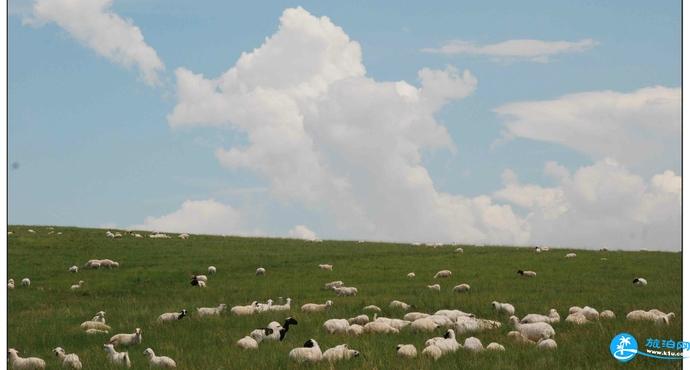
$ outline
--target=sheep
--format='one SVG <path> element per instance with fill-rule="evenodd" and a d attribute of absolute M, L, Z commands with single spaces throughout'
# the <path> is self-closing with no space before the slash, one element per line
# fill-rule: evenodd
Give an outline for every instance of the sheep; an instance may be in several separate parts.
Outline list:
<path fill-rule="evenodd" d="M 32 229 L 31 229 L 26 230 L 30 233 L 35 233 L 37 232 Z"/>
<path fill-rule="evenodd" d="M 348 320 L 342 319 L 330 319 L 324 322 L 323 327 L 329 334 L 346 334 L 349 326 Z"/>
<path fill-rule="evenodd" d="M 206 282 L 202 281 L 198 281 L 198 287 L 201 288 L 206 288 L 207 286 Z"/>
<path fill-rule="evenodd" d="M 15 283 L 13 279 L 9 279 L 7 285 L 8 289 L 14 289 L 15 287 Z"/>
<path fill-rule="evenodd" d="M 134 235 L 135 238 L 142 238 L 144 237 L 140 234 L 136 233 Z"/>
<path fill-rule="evenodd" d="M 389 325 L 390 326 L 399 330 L 411 324 L 411 322 L 409 321 L 398 319 L 393 319 L 385 317 L 378 317 L 377 319 L 375 315 L 373 322 L 382 322 Z"/>
<path fill-rule="evenodd" d="M 178 235 L 179 238 L 184 240 L 188 239 L 190 235 L 186 233 L 183 233 Z"/>
<path fill-rule="evenodd" d="M 154 233 L 149 235 L 149 238 L 158 239 L 167 239 L 171 237 L 166 234 L 162 233 Z"/>
<path fill-rule="evenodd" d="M 459 247 L 455 249 L 455 253 L 460 253 L 460 254 L 464 253 L 464 252 L 463 248 Z"/>
<path fill-rule="evenodd" d="M 438 325 L 441 327 L 449 328 L 453 326 L 454 325 L 454 321 L 450 318 L 447 316 L 434 314 L 427 317 L 427 318 L 432 320 L 433 321 Z"/>
<path fill-rule="evenodd" d="M 408 310 L 413 307 L 412 306 L 404 302 L 396 300 L 394 300 L 390 302 L 389 307 L 392 309 L 397 309 Z"/>
<path fill-rule="evenodd" d="M 635 310 L 630 312 L 626 315 L 626 319 L 632 321 L 649 321 L 653 322 L 657 324 L 664 324 L 669 325 L 671 319 L 675 317 L 675 315 L 673 312 L 666 314 L 659 310 L 655 309 L 649 311 L 639 310 Z"/>
<path fill-rule="evenodd" d="M 522 276 L 525 277 L 531 278 L 532 277 L 536 277 L 536 272 L 532 271 L 528 271 L 518 270 L 517 273 Z"/>
<path fill-rule="evenodd" d="M 436 315 L 445 316 L 454 321 L 456 320 L 460 317 L 474 317 L 474 315 L 470 313 L 466 313 L 459 310 L 440 310 L 434 313 L 434 315 Z"/>
<path fill-rule="evenodd" d="M 273 333 L 269 334 L 265 339 L 282 341 L 285 337 L 291 325 L 296 325 L 298 324 L 297 320 L 292 317 L 287 317 L 282 325 L 275 321 L 270 322 L 267 327 L 273 330 Z"/>
<path fill-rule="evenodd" d="M 344 285 L 343 281 L 333 281 L 328 283 L 327 282 L 324 286 L 324 289 L 329 290 L 333 290 L 334 288 L 338 288 L 343 286 Z"/>
<path fill-rule="evenodd" d="M 106 322 L 105 315 L 106 314 L 105 311 L 100 311 L 95 314 L 95 316 L 90 320 L 93 321 L 104 323 Z"/>
<path fill-rule="evenodd" d="M 499 343 L 493 342 L 486 346 L 486 350 L 495 351 L 505 351 L 505 347 Z"/>
<path fill-rule="evenodd" d="M 360 355 L 359 351 L 348 348 L 350 347 L 346 344 L 341 344 L 327 350 L 323 352 L 323 359 L 329 362 L 334 362 L 342 360 L 348 360 L 354 357 L 358 357 Z"/>
<path fill-rule="evenodd" d="M 544 322 L 551 324 L 560 322 L 560 316 L 556 310 L 552 308 L 549 311 L 548 315 L 534 314 L 528 314 L 519 322 L 523 323 L 527 323 Z"/>
<path fill-rule="evenodd" d="M 576 253 L 569 253 L 564 256 L 567 258 L 574 258 L 576 257 Z"/>
<path fill-rule="evenodd" d="M 183 309 L 179 312 L 162 313 L 157 319 L 158 322 L 162 322 L 175 321 L 180 320 L 187 316 L 187 309 Z"/>
<path fill-rule="evenodd" d="M 58 358 L 62 363 L 62 367 L 66 367 L 79 370 L 82 369 L 82 364 L 78 356 L 74 353 L 70 354 L 65 354 L 65 350 L 61 347 L 57 347 L 52 350 Z"/>
<path fill-rule="evenodd" d="M 80 326 L 82 330 L 95 329 L 100 330 L 107 331 L 111 330 L 111 327 L 102 322 L 96 321 L 84 321 Z"/>
<path fill-rule="evenodd" d="M 192 278 L 197 280 L 198 281 L 208 282 L 208 277 L 205 275 L 193 275 L 193 277 Z"/>
<path fill-rule="evenodd" d="M 118 239 L 122 238 L 123 235 L 119 232 L 117 232 L 113 235 L 115 236 L 113 237 Z"/>
<path fill-rule="evenodd" d="M 353 324 L 364 325 L 370 321 L 368 316 L 363 314 L 352 318 L 348 319 L 348 323 L 351 324 Z"/>
<path fill-rule="evenodd" d="M 541 338 L 537 343 L 537 348 L 541 350 L 556 350 L 557 348 L 557 344 L 555 340 L 551 339 L 545 339 Z"/>
<path fill-rule="evenodd" d="M 250 304 L 251 305 L 239 306 L 235 306 L 231 308 L 231 312 L 235 315 L 240 316 L 252 315 L 256 312 L 257 302 L 255 301 Z"/>
<path fill-rule="evenodd" d="M 415 278 L 416 276 L 417 275 L 413 272 L 411 272 L 407 274 L 407 277 L 410 278 Z"/>
<path fill-rule="evenodd" d="M 614 312 L 610 310 L 605 310 L 601 312 L 599 316 L 602 319 L 615 319 L 616 317 Z"/>
<path fill-rule="evenodd" d="M 461 283 L 463 284 L 456 285 L 453 289 L 454 292 L 459 293 L 469 292 L 470 290 L 470 285 L 466 283 Z"/>
<path fill-rule="evenodd" d="M 431 315 L 425 313 L 417 312 L 409 312 L 411 313 L 406 313 L 403 317 L 404 320 L 410 321 L 414 321 L 418 319 L 425 318 L 431 316 Z"/>
<path fill-rule="evenodd" d="M 571 307 L 571 314 L 574 313 L 580 313 L 587 318 L 587 320 L 591 321 L 598 320 L 599 316 L 599 314 L 597 310 L 591 307 L 587 306 L 579 310 L 578 311 L 576 307 Z"/>
<path fill-rule="evenodd" d="M 462 334 L 476 332 L 482 332 L 482 331 L 495 329 L 502 327 L 500 322 L 472 317 L 461 316 L 456 319 L 455 328 L 458 334 Z"/>
<path fill-rule="evenodd" d="M 571 323 L 577 325 L 582 325 L 586 324 L 590 322 L 581 311 L 579 312 L 571 313 L 566 317 L 565 322 Z"/>
<path fill-rule="evenodd" d="M 475 337 L 469 337 L 464 340 L 463 348 L 472 352 L 480 352 L 484 350 L 484 346 L 483 345 L 479 339 Z"/>
<path fill-rule="evenodd" d="M 8 359 L 12 368 L 16 370 L 44 370 L 46 365 L 45 361 L 39 358 L 35 357 L 31 357 L 25 358 L 19 357 L 19 352 L 13 348 L 8 349 Z"/>
<path fill-rule="evenodd" d="M 78 272 L 78 266 L 75 265 L 71 266 L 68 270 L 69 272 L 76 273 Z"/>
<path fill-rule="evenodd" d="M 207 270 L 209 275 L 213 275 L 216 274 L 216 270 L 217 271 L 215 266 L 209 266 Z"/>
<path fill-rule="evenodd" d="M 375 305 L 368 305 L 363 308 L 363 311 L 379 312 L 378 313 L 382 312 L 381 308 Z"/>
<path fill-rule="evenodd" d="M 440 349 L 443 354 L 450 353 L 457 351 L 461 346 L 456 340 L 455 331 L 452 329 L 448 329 L 443 337 L 436 337 L 426 341 L 427 346 L 431 345 L 435 345 Z"/>
<path fill-rule="evenodd" d="M 538 246 L 534 247 L 534 252 L 537 253 L 541 253 L 542 251 L 543 250 L 539 247 Z"/>
<path fill-rule="evenodd" d="M 632 282 L 634 286 L 638 287 L 642 287 L 647 286 L 647 280 L 644 278 L 634 278 Z"/>
<path fill-rule="evenodd" d="M 515 309 L 513 305 L 509 303 L 502 303 L 495 301 L 494 300 L 491 304 L 496 312 L 499 314 L 505 314 L 503 315 L 513 316 L 515 313 Z"/>
<path fill-rule="evenodd" d="M 511 331 L 507 333 L 508 337 L 518 343 L 523 344 L 535 344 L 535 342 L 531 340 L 520 332 L 518 331 Z"/>
<path fill-rule="evenodd" d="M 549 248 L 551 247 L 543 246 L 541 248 L 542 251 L 547 252 L 551 249 Z"/>
<path fill-rule="evenodd" d="M 76 290 L 81 289 L 82 285 L 83 287 L 84 282 L 85 281 L 81 280 L 77 283 L 79 284 L 71 285 L 70 289 L 72 290 Z"/>
<path fill-rule="evenodd" d="M 333 288 L 333 289 L 336 293 L 339 296 L 356 296 L 359 290 L 355 287 L 339 287 L 337 288 Z"/>
<path fill-rule="evenodd" d="M 258 343 L 256 340 L 249 336 L 245 336 L 236 342 L 237 346 L 243 349 L 258 349 Z"/>
<path fill-rule="evenodd" d="M 433 291 L 439 292 L 441 291 L 441 287 L 440 284 L 435 284 L 431 285 L 428 285 L 427 288 Z"/>
<path fill-rule="evenodd" d="M 260 268 L 257 268 L 255 273 L 257 277 L 258 276 L 262 276 L 265 275 L 266 271 L 266 269 L 262 267 L 258 267 Z"/>
<path fill-rule="evenodd" d="M 110 332 L 106 330 L 92 329 L 88 329 L 84 331 L 86 332 L 85 333 L 90 335 L 103 334 L 107 334 Z"/>
<path fill-rule="evenodd" d="M 409 358 L 413 358 L 417 357 L 417 352 L 416 347 L 412 344 L 398 344 L 396 347 L 396 351 L 398 356 L 400 357 Z"/>
<path fill-rule="evenodd" d="M 332 271 L 333 269 L 333 265 L 331 264 L 319 264 L 319 268 L 323 270 Z"/>
<path fill-rule="evenodd" d="M 130 369 L 131 366 L 131 362 L 129 357 L 128 352 L 117 352 L 114 348 L 113 344 L 104 344 L 103 347 L 107 354 L 108 360 L 112 363 L 118 365 L 123 365 Z"/>
<path fill-rule="evenodd" d="M 172 358 L 165 356 L 156 356 L 154 352 L 151 348 L 148 348 L 143 352 L 144 356 L 148 358 L 150 367 L 165 368 L 176 368 L 176 363 Z"/>
<path fill-rule="evenodd" d="M 105 232 L 107 233 L 105 234 L 107 238 L 113 239 L 115 238 L 115 234 L 114 234 L 109 230 Z"/>
<path fill-rule="evenodd" d="M 21 281 L 21 285 L 25 287 L 30 287 L 31 283 L 30 279 L 28 278 L 23 278 Z"/>
<path fill-rule="evenodd" d="M 119 267 L 119 263 L 115 261 L 108 259 L 103 259 L 99 261 L 101 267 L 106 267 L 110 268 L 115 267 Z"/>
<path fill-rule="evenodd" d="M 309 339 L 304 343 L 303 347 L 295 348 L 290 351 L 288 355 L 290 359 L 295 361 L 299 363 L 308 362 L 314 363 L 321 361 L 323 355 L 319 346 L 317 342 L 313 339 Z"/>
<path fill-rule="evenodd" d="M 87 261 L 87 263 L 83 266 L 86 268 L 96 269 L 100 268 L 101 265 L 100 260 L 94 259 Z"/>
<path fill-rule="evenodd" d="M 434 276 L 434 278 L 447 278 L 451 277 L 452 273 L 451 271 L 447 270 L 440 270 L 442 271 L 438 271 Z"/>
<path fill-rule="evenodd" d="M 432 344 L 424 348 L 422 352 L 422 355 L 429 357 L 430 357 L 435 360 L 438 360 L 443 355 L 443 351 L 438 347 L 437 346 Z"/>
<path fill-rule="evenodd" d="M 301 309 L 304 312 L 322 312 L 326 310 L 331 307 L 333 303 L 331 300 L 328 300 L 323 304 L 307 303 L 302 306 Z"/>
<path fill-rule="evenodd" d="M 128 334 L 117 334 L 111 337 L 108 343 L 114 346 L 120 346 L 118 345 L 128 346 L 142 343 L 142 331 L 140 328 L 136 328 L 134 333 Z"/>
<path fill-rule="evenodd" d="M 269 311 L 290 311 L 291 307 L 291 302 L 292 302 L 291 298 L 287 298 L 286 303 L 281 305 L 277 305 L 273 304 L 269 307 Z"/>
<path fill-rule="evenodd" d="M 397 329 L 385 322 L 379 321 L 374 321 L 368 323 L 364 325 L 364 332 L 370 333 L 389 334 L 398 334 L 400 329 Z"/>
<path fill-rule="evenodd" d="M 418 332 L 432 332 L 440 327 L 435 321 L 427 317 L 428 318 L 420 318 L 414 321 L 410 325 L 411 329 Z"/>
<path fill-rule="evenodd" d="M 212 316 L 220 316 L 221 313 L 225 310 L 226 306 L 226 304 L 221 304 L 217 307 L 210 307 L 212 308 L 205 307 L 197 308 L 197 313 L 199 317 Z"/>
<path fill-rule="evenodd" d="M 521 324 L 516 316 L 511 316 L 509 321 L 515 329 L 532 341 L 536 341 L 542 338 L 547 339 L 551 338 L 555 336 L 555 332 L 553 328 L 550 324 L 542 322 Z"/>

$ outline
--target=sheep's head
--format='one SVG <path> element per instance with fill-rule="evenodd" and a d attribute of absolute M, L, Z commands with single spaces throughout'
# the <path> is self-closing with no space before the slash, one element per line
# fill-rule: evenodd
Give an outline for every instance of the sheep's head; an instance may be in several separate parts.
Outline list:
<path fill-rule="evenodd" d="M 136 332 L 133 334 L 138 335 L 140 336 L 142 334 L 142 330 L 140 328 L 136 328 L 135 331 Z"/>
<path fill-rule="evenodd" d="M 495 310 L 496 308 L 497 310 L 499 303 L 497 301 L 492 301 L 491 304 Z"/>
<path fill-rule="evenodd" d="M 56 356 L 60 356 L 60 354 L 64 354 L 64 349 L 60 347 L 55 347 L 57 348 L 53 349 L 53 354 L 54 352 Z"/>
<path fill-rule="evenodd" d="M 114 350 L 114 346 L 111 344 L 104 344 L 103 347 L 104 351 L 109 352 L 113 352 Z"/>
<path fill-rule="evenodd" d="M 9 348 L 8 351 L 8 356 L 18 356 L 19 352 L 19 351 L 13 348 Z"/>
<path fill-rule="evenodd" d="M 511 316 L 509 319 L 509 323 L 513 325 L 517 325 L 519 323 L 519 319 L 515 316 Z"/>
<path fill-rule="evenodd" d="M 325 303 L 326 307 L 328 307 L 332 306 L 333 302 L 331 300 L 327 300 Z"/>
<path fill-rule="evenodd" d="M 521 275 L 524 275 L 524 271 L 522 270 L 518 270 L 517 273 Z"/>
<path fill-rule="evenodd" d="M 143 355 L 149 358 L 153 357 L 155 355 L 154 351 L 150 348 L 146 348 L 146 349 L 143 353 Z"/>
<path fill-rule="evenodd" d="M 309 339 L 304 343 L 303 347 L 308 348 L 312 348 L 319 344 L 313 339 Z"/>
<path fill-rule="evenodd" d="M 292 325 L 296 325 L 298 324 L 297 320 L 292 317 L 289 317 L 285 319 L 285 324 L 284 326 Z"/>
<path fill-rule="evenodd" d="M 455 333 L 453 329 L 448 329 L 444 335 L 444 338 L 449 339 L 454 339 L 455 337 Z"/>

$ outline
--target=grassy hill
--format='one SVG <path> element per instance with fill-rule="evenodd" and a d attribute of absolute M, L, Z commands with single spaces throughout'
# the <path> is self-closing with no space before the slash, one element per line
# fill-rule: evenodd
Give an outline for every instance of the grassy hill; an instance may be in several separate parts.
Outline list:
<path fill-rule="evenodd" d="M 576 259 L 563 258 L 568 251 L 555 249 L 538 255 L 528 248 L 464 246 L 464 254 L 454 254 L 454 247 L 431 248 L 398 244 L 327 241 L 318 243 L 295 240 L 191 235 L 190 240 L 137 238 L 127 235 L 118 241 L 105 238 L 105 229 L 55 228 L 52 235 L 46 227 L 10 226 L 13 235 L 8 236 L 9 276 L 17 282 L 17 288 L 9 292 L 8 345 L 20 350 L 24 356 L 42 356 L 50 368 L 60 367 L 51 350 L 58 345 L 79 355 L 86 369 L 111 369 L 101 346 L 111 336 L 86 336 L 78 325 L 103 309 L 114 333 L 131 333 L 137 326 L 143 329 L 143 344 L 128 349 L 135 369 L 149 369 L 142 351 L 149 347 L 176 360 L 180 369 L 292 369 L 300 367 L 288 361 L 288 351 L 314 337 L 323 350 L 344 342 L 364 355 L 335 367 L 347 369 L 618 369 L 680 368 L 680 364 L 638 356 L 629 364 L 619 365 L 609 353 L 609 342 L 620 330 L 633 334 L 643 347 L 646 337 L 681 340 L 682 262 L 681 253 L 577 251 Z M 472 354 L 460 351 L 434 362 L 425 358 L 402 360 L 395 355 L 396 344 L 413 343 L 420 353 L 426 339 L 443 333 L 421 334 L 403 330 L 400 335 L 364 335 L 356 337 L 329 335 L 320 327 L 327 318 L 349 318 L 361 313 L 364 305 L 375 304 L 383 309 L 382 317 L 402 317 L 404 312 L 387 308 L 393 298 L 415 305 L 418 312 L 457 308 L 484 318 L 507 321 L 493 313 L 491 300 L 514 303 L 519 317 L 529 313 L 545 313 L 554 306 L 565 320 L 569 306 L 588 306 L 613 310 L 619 318 L 578 327 L 563 322 L 554 325 L 559 349 L 551 354 L 507 341 L 508 324 L 497 330 L 475 334 L 485 344 L 497 341 L 506 347 L 506 352 Z M 261 344 L 258 351 L 241 351 L 234 343 L 254 329 L 275 320 L 281 321 L 288 315 L 274 312 L 234 318 L 229 312 L 218 318 L 201 320 L 193 317 L 164 325 L 155 323 L 160 313 L 226 304 L 230 306 L 290 296 L 293 300 L 291 315 L 300 322 L 290 329 L 285 342 Z M 655 308 L 678 314 L 669 327 L 625 322 L 625 314 L 633 309 Z M 359 289 L 357 297 L 336 297 L 334 293 L 322 289 L 324 283 L 338 279 Z M 191 272 L 205 273 L 208 265 L 217 265 L 218 273 L 210 278 L 207 289 L 194 288 L 188 283 Z M 120 269 L 87 270 L 80 267 L 90 258 L 119 260 Z M 324 314 L 302 314 L 298 308 L 306 302 L 322 303 L 329 298 L 335 304 Z M 434 281 L 433 274 L 440 269 L 452 270 L 453 278 Z M 472 288 L 469 294 L 452 293 L 452 287 L 466 281 Z M 647 278 L 649 286 L 635 289 L 630 282 L 638 275 Z M 539 274 L 532 280 L 518 277 L 517 269 L 534 270 Z M 319 263 L 334 263 L 333 272 L 319 270 Z M 84 279 L 84 289 L 72 292 L 68 287 Z M 429 291 L 425 285 L 441 283 L 441 293 Z M 19 287 L 22 277 L 31 277 L 31 288 Z M 254 273 L 258 266 L 266 267 L 267 275 L 258 278 Z M 70 265 L 80 266 L 78 274 L 67 272 Z M 414 271 L 418 277 L 408 280 L 406 273 Z M 311 368 L 331 368 L 325 362 Z"/>

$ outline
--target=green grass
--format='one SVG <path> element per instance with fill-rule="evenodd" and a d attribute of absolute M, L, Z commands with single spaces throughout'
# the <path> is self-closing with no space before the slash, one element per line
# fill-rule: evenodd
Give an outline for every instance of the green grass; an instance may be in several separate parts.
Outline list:
<path fill-rule="evenodd" d="M 610 341 L 620 330 L 632 333 L 643 347 L 646 337 L 681 340 L 682 264 L 681 253 L 577 251 L 577 259 L 564 259 L 565 249 L 536 254 L 528 248 L 464 246 L 464 255 L 454 254 L 454 247 L 432 248 L 397 244 L 326 241 L 319 243 L 282 239 L 194 236 L 187 240 L 136 239 L 127 235 L 121 240 L 107 240 L 102 229 L 54 228 L 64 235 L 49 235 L 46 227 L 34 226 L 35 234 L 28 233 L 26 226 L 9 226 L 15 234 L 8 237 L 9 274 L 18 284 L 9 294 L 8 345 L 20 349 L 23 355 L 43 357 L 50 368 L 60 367 L 50 350 L 58 345 L 79 355 L 86 369 L 111 369 L 101 348 L 109 336 L 86 336 L 78 325 L 103 309 L 115 333 L 132 332 L 135 327 L 143 328 L 143 344 L 128 349 L 135 369 L 148 369 L 148 364 L 142 353 L 147 346 L 176 360 L 180 369 L 294 369 L 300 367 L 288 361 L 288 352 L 310 338 L 316 339 L 323 350 L 344 342 L 364 355 L 335 367 L 346 369 L 619 369 L 680 368 L 680 364 L 638 356 L 628 364 L 617 364 L 608 351 Z M 488 319 L 499 319 L 489 306 L 492 300 L 514 303 L 519 316 L 529 313 L 543 313 L 555 306 L 564 319 L 570 306 L 577 305 L 614 310 L 618 319 L 577 327 L 564 323 L 554 325 L 559 349 L 552 353 L 539 352 L 534 347 L 515 345 L 505 338 L 509 328 L 475 334 L 485 344 L 497 341 L 506 347 L 506 352 L 472 354 L 459 351 L 434 362 L 424 358 L 405 360 L 397 358 L 394 347 L 400 343 L 413 343 L 420 353 L 426 339 L 443 333 L 416 334 L 404 329 L 400 335 L 366 335 L 355 337 L 329 335 L 320 327 L 327 318 L 348 318 L 360 314 L 363 306 L 376 303 L 387 317 L 401 317 L 405 312 L 389 310 L 387 306 L 393 298 L 416 305 L 416 311 L 427 312 L 456 308 Z M 286 318 L 286 313 L 265 313 L 247 317 L 234 317 L 229 314 L 213 319 L 200 320 L 195 317 L 163 325 L 155 323 L 160 313 L 225 303 L 230 306 L 280 297 L 293 297 L 292 314 L 299 322 L 281 343 L 263 343 L 257 351 L 242 351 L 233 344 L 253 329 Z M 625 314 L 631 310 L 654 308 L 678 314 L 669 327 L 625 322 Z M 77 275 L 67 272 L 69 265 L 81 266 L 91 258 L 108 258 L 121 262 L 119 270 L 81 270 Z M 357 297 L 335 297 L 333 292 L 322 290 L 323 283 L 338 279 L 360 290 Z M 205 272 L 208 265 L 216 265 L 219 273 L 211 277 L 207 289 L 191 288 L 188 277 L 192 272 Z M 331 298 L 335 305 L 324 314 L 302 314 L 298 307 L 307 302 L 321 303 Z M 441 280 L 441 294 L 428 291 L 426 285 L 434 283 L 433 274 L 440 269 L 452 269 L 453 278 Z M 463 281 L 473 286 L 470 294 L 455 294 L 450 289 Z M 635 289 L 630 281 L 637 276 L 647 277 L 649 286 Z M 538 271 L 535 279 L 518 278 L 517 269 Z M 86 281 L 84 289 L 75 293 L 68 288 L 79 280 Z M 333 272 L 318 270 L 318 263 L 334 263 Z M 33 283 L 29 289 L 18 286 L 22 277 L 30 277 Z M 267 269 L 266 276 L 256 277 L 253 272 L 261 265 Z M 405 277 L 409 271 L 417 272 L 414 281 Z M 309 368 L 331 368 L 324 363 Z"/>

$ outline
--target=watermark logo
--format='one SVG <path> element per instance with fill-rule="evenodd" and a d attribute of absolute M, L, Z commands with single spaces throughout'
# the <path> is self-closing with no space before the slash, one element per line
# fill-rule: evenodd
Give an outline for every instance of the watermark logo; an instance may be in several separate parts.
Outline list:
<path fill-rule="evenodd" d="M 638 349 L 638 344 L 636 338 L 627 332 L 623 332 L 616 335 L 612 340 L 609 348 L 611 353 L 614 358 L 622 363 L 630 362 L 636 355 L 640 355 L 652 358 L 666 360 L 681 360 L 690 356 L 683 356 L 683 351 L 690 351 L 690 342 L 676 341 L 669 339 L 660 340 L 655 338 L 647 338 L 644 350 Z"/>
<path fill-rule="evenodd" d="M 610 351 L 614 358 L 623 363 L 627 362 L 631 360 L 635 357 L 638 352 L 638 345 L 636 339 L 631 334 L 623 332 L 624 333 L 620 333 L 613 338 L 610 344 Z"/>

